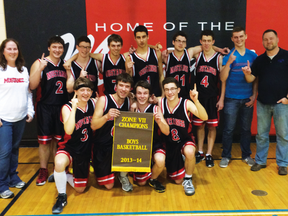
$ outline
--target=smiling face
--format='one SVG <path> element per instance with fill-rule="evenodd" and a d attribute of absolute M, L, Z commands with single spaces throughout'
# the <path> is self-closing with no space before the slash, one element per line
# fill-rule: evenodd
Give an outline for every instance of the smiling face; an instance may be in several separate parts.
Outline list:
<path fill-rule="evenodd" d="M 6 60 L 8 65 L 14 67 L 15 67 L 15 64 L 18 57 L 19 51 L 17 46 L 15 42 L 11 41 L 7 42 L 4 49 L 3 54 Z"/>
<path fill-rule="evenodd" d="M 231 39 L 234 44 L 236 48 L 240 48 L 245 47 L 245 42 L 247 38 L 247 36 L 243 30 L 238 32 L 233 32 L 233 34 L 231 38 Z"/>
<path fill-rule="evenodd" d="M 207 52 L 211 50 L 215 42 L 215 40 L 213 40 L 212 36 L 208 35 L 210 36 L 206 35 L 203 35 L 201 40 L 200 41 L 201 45 L 202 43 L 202 49 Z"/>
<path fill-rule="evenodd" d="M 187 41 L 185 37 L 180 35 L 176 37 L 175 42 L 173 39 L 172 44 L 173 44 L 176 51 L 181 52 L 185 49 Z"/>
<path fill-rule="evenodd" d="M 83 101 L 81 102 L 87 102 L 90 98 L 91 97 L 93 92 L 92 89 L 91 89 L 88 87 L 83 87 L 77 90 L 75 90 L 75 95 L 76 93 L 77 98 L 79 101 L 79 102 Z"/>
<path fill-rule="evenodd" d="M 264 34 L 263 37 L 262 43 L 264 47 L 267 51 L 271 51 L 278 47 L 279 38 L 276 36 L 274 32 L 268 32 Z"/>
<path fill-rule="evenodd" d="M 116 94 L 117 94 L 119 98 L 124 99 L 127 97 L 131 89 L 131 85 L 130 83 L 126 83 L 121 81 L 119 81 L 116 86 Z"/>
<path fill-rule="evenodd" d="M 84 58 L 88 57 L 90 52 L 91 46 L 91 44 L 87 42 L 83 41 L 78 44 L 80 45 L 76 45 L 76 47 L 78 51 L 80 56 Z"/>
<path fill-rule="evenodd" d="M 48 46 L 49 56 L 51 56 L 57 59 L 61 59 L 60 58 L 62 55 L 64 51 L 64 48 L 62 44 L 60 43 L 52 43 L 50 46 L 49 48 Z"/>
<path fill-rule="evenodd" d="M 122 48 L 122 46 L 121 42 L 119 42 L 111 41 L 108 47 L 109 47 L 110 51 L 110 54 L 114 56 L 119 56 Z"/>
<path fill-rule="evenodd" d="M 149 93 L 149 89 L 143 88 L 145 87 L 138 86 L 136 89 L 136 96 L 135 94 L 137 101 L 137 103 L 141 105 L 144 105 L 148 103 L 149 95 L 150 97 Z"/>
<path fill-rule="evenodd" d="M 168 83 L 164 85 L 164 91 L 165 97 L 168 99 L 166 100 L 172 101 L 178 98 L 178 93 L 180 92 L 180 88 L 177 88 L 176 84 L 171 82 L 172 83 Z"/>

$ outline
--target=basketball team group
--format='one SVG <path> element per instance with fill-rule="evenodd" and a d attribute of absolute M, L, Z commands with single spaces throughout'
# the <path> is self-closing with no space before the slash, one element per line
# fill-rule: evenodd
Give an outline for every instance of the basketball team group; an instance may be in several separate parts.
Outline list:
<path fill-rule="evenodd" d="M 238 120 L 240 126 L 242 161 L 251 167 L 251 171 L 258 171 L 266 167 L 269 144 L 269 134 L 272 116 L 274 121 L 277 142 L 276 149 L 276 161 L 279 175 L 287 175 L 288 155 L 288 52 L 278 46 L 279 39 L 276 31 L 268 28 L 261 37 L 265 52 L 260 56 L 245 47 L 247 35 L 243 27 L 235 27 L 230 35 L 234 46 L 231 50 L 214 46 L 215 40 L 213 31 L 205 30 L 201 32 L 199 46 L 186 48 L 188 36 L 182 31 L 176 32 L 172 39 L 174 49 L 161 51 L 161 44 L 148 45 L 149 37 L 147 27 L 140 25 L 134 29 L 134 38 L 138 46 L 121 55 L 123 41 L 120 35 L 112 34 L 107 38 L 109 53 L 90 53 L 91 43 L 87 36 L 78 37 L 76 48 L 79 52 L 65 62 L 61 57 L 64 51 L 64 40 L 59 36 L 53 36 L 48 41 L 49 56 L 43 55 L 32 64 L 29 74 L 17 41 L 9 37 L 1 43 L 0 51 L 0 198 L 11 198 L 15 195 L 8 187 L 23 188 L 26 184 L 17 176 L 19 145 L 23 134 L 26 122 L 31 122 L 36 111 L 37 119 L 40 168 L 36 184 L 40 186 L 47 182 L 55 182 L 58 193 L 56 202 L 52 209 L 52 214 L 59 214 L 67 204 L 67 196 L 66 192 L 67 182 L 80 194 L 85 191 L 88 181 L 90 163 L 93 167 L 97 183 L 109 190 L 113 188 L 115 181 L 119 180 L 125 192 L 133 191 L 133 185 L 129 180 L 127 172 L 111 173 L 114 120 L 123 111 L 154 113 L 154 124 L 151 169 L 148 173 L 135 172 L 131 174 L 136 185 L 143 186 L 147 184 L 160 193 L 165 192 L 165 187 L 157 178 L 166 167 L 167 177 L 183 187 L 185 194 L 189 196 L 195 193 L 192 177 L 195 164 L 205 161 L 207 168 L 214 167 L 213 152 L 219 117 L 219 111 L 223 109 L 222 156 L 219 166 L 223 168 L 227 167 L 231 159 L 231 153 L 234 129 Z M 257 98 L 257 119 L 256 152 L 255 161 L 251 156 L 251 126 L 254 104 Z M 50 155 L 54 156 L 54 170 L 49 175 L 47 167 Z M 99 72 L 103 77 L 103 91 L 98 85 Z M 192 125 L 197 127 L 197 146 L 192 131 Z M 31 91 L 36 89 L 35 113 Z M 207 133 L 207 150 L 203 148 L 205 138 Z M 69 172 L 69 167 L 73 167 L 73 173 Z M 195 58 L 195 67 L 191 62 Z"/>

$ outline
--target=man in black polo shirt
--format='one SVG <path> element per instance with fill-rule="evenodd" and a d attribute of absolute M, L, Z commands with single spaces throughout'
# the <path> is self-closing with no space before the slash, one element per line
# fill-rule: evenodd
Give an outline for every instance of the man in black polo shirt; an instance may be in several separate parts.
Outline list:
<path fill-rule="evenodd" d="M 251 167 L 251 171 L 258 171 L 262 168 L 266 167 L 267 158 L 269 146 L 269 134 L 272 116 L 273 116 L 276 132 L 277 141 L 276 154 L 276 161 L 279 168 L 278 175 L 287 175 L 288 155 L 288 77 L 288 51 L 282 49 L 278 47 L 279 39 L 275 30 L 269 29 L 263 33 L 262 40 L 263 45 L 266 50 L 265 53 L 256 58 L 251 68 L 248 60 L 247 66 L 242 68 L 246 81 L 251 82 L 258 78 L 258 84 L 257 115 L 257 128 L 258 132 L 256 138 L 257 149 L 255 158 L 256 164 Z"/>

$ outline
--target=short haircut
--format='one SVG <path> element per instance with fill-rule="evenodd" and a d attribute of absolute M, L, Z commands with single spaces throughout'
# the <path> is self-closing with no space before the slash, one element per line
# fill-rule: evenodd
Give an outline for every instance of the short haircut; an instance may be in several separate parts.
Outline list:
<path fill-rule="evenodd" d="M 182 36 L 186 38 L 187 41 L 187 34 L 185 32 L 181 31 L 177 31 L 173 36 L 172 40 L 175 41 L 178 36 Z"/>
<path fill-rule="evenodd" d="M 80 46 L 78 45 L 82 42 L 86 42 L 90 44 L 91 46 L 91 42 L 90 39 L 86 36 L 80 36 L 77 40 L 77 45 Z"/>
<path fill-rule="evenodd" d="M 116 78 L 116 84 L 117 86 L 118 82 L 121 82 L 119 81 L 126 83 L 130 83 L 131 87 L 133 87 L 134 81 L 133 83 L 133 78 L 127 73 L 121 73 L 123 74 L 119 74 Z"/>
<path fill-rule="evenodd" d="M 141 80 L 137 82 L 134 87 L 134 94 L 136 94 L 136 91 L 137 87 L 141 87 L 149 90 L 149 95 L 151 95 L 151 85 L 145 80 Z"/>
<path fill-rule="evenodd" d="M 164 90 L 164 85 L 171 83 L 175 83 L 176 87 L 179 88 L 180 86 L 178 81 L 173 77 L 166 77 L 162 82 L 162 86 Z"/>
<path fill-rule="evenodd" d="M 83 87 L 87 87 L 91 89 L 92 90 L 94 90 L 94 86 L 93 84 L 88 78 L 84 77 L 79 77 L 79 79 L 78 77 L 74 83 L 73 88 L 73 90 L 77 90 L 80 85 L 83 85 Z"/>
<path fill-rule="evenodd" d="M 232 37 L 234 32 L 239 32 L 244 31 L 244 34 L 246 34 L 246 32 L 244 28 L 240 26 L 237 26 L 233 28 L 232 33 Z"/>
<path fill-rule="evenodd" d="M 0 67 L 2 67 L 5 71 L 7 67 L 7 63 L 8 63 L 4 55 L 4 49 L 6 48 L 6 44 L 11 41 L 15 43 L 17 47 L 18 51 L 18 56 L 15 62 L 17 69 L 20 73 L 23 72 L 23 68 L 21 68 L 25 65 L 25 61 L 21 51 L 20 48 L 18 41 L 12 38 L 8 38 L 3 41 L 2 42 L 0 46 Z"/>
<path fill-rule="evenodd" d="M 134 31 L 134 37 L 136 37 L 136 33 L 139 32 L 145 32 L 148 37 L 148 31 L 146 27 L 142 25 L 140 25 L 136 27 Z"/>
<path fill-rule="evenodd" d="M 120 35 L 116 34 L 113 34 L 109 36 L 108 39 L 108 47 L 112 41 L 116 42 L 120 42 L 122 47 L 123 45 L 123 40 Z"/>
<path fill-rule="evenodd" d="M 54 43 L 59 43 L 63 45 L 63 49 L 64 47 L 64 41 L 60 36 L 56 35 L 57 36 L 51 36 L 53 37 L 49 38 L 48 43 L 48 47 L 52 46 L 50 45 Z"/>
<path fill-rule="evenodd" d="M 205 36 L 211 36 L 213 41 L 214 39 L 214 32 L 210 30 L 203 30 L 201 33 L 200 40 L 202 40 L 202 37 Z"/>
<path fill-rule="evenodd" d="M 272 29 L 268 29 L 264 31 L 262 35 L 262 40 L 264 36 L 264 34 L 265 34 L 269 32 L 273 32 L 276 36 L 277 38 L 278 36 L 278 35 L 276 31 Z"/>

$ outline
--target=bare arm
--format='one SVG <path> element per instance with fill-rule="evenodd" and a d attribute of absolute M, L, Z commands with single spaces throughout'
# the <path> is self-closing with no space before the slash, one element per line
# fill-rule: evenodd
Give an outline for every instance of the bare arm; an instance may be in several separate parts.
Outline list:
<path fill-rule="evenodd" d="M 250 67 L 250 63 L 248 59 L 247 62 L 247 66 L 243 67 L 242 68 L 243 74 L 244 72 L 246 82 L 249 83 L 253 82 L 254 81 L 256 77 L 253 75 L 252 74 L 251 68 Z"/>
<path fill-rule="evenodd" d="M 159 80 L 159 84 L 162 92 L 162 96 L 164 93 L 162 86 L 162 83 L 164 79 L 163 70 L 162 56 L 160 51 L 155 52 L 157 53 L 158 63 L 158 68 Z"/>
<path fill-rule="evenodd" d="M 72 108 L 70 112 L 70 110 L 67 106 L 63 106 L 62 111 L 62 116 L 63 120 L 64 128 L 66 134 L 71 135 L 73 132 L 75 128 L 75 121 L 76 111 L 78 103 L 78 99 L 76 98 L 76 94 L 74 94 L 74 96 L 71 100 L 72 104 Z"/>
<path fill-rule="evenodd" d="M 226 81 L 224 82 L 221 81 L 221 90 L 220 97 L 216 105 L 217 109 L 217 111 L 219 111 L 223 109 L 224 105 L 225 92 L 226 88 Z M 223 68 L 222 64 L 223 60 L 223 58 L 221 55 L 219 58 L 219 66 L 220 74 Z"/>
<path fill-rule="evenodd" d="M 188 48 L 188 50 L 187 50 L 190 57 L 190 61 L 191 59 L 191 58 L 200 53 L 201 51 L 202 53 L 202 46 L 201 45 L 197 46 Z"/>
<path fill-rule="evenodd" d="M 133 61 L 132 63 L 131 57 L 128 55 L 127 55 L 125 63 L 126 72 L 131 76 L 133 76 L 133 73 L 132 75 L 133 72 L 133 68 L 132 70 L 134 63 Z"/>
<path fill-rule="evenodd" d="M 225 66 L 223 66 L 223 67 L 220 74 L 220 79 L 222 82 L 226 82 L 227 79 L 229 75 L 230 69 L 230 65 L 235 61 L 236 57 L 235 55 L 234 57 L 234 53 L 236 49 L 234 49 L 234 50 L 230 55 L 228 60 Z"/>
<path fill-rule="evenodd" d="M 165 119 L 164 118 L 163 114 L 160 107 L 158 105 L 157 107 L 157 111 L 158 112 L 154 113 L 154 118 L 160 129 L 163 134 L 168 135 L 170 132 L 170 128 Z"/>
<path fill-rule="evenodd" d="M 43 53 L 41 58 L 40 61 L 38 60 L 35 61 L 32 65 L 30 69 L 29 86 L 30 89 L 33 90 L 37 88 L 40 82 L 41 78 L 41 73 L 47 65 L 47 61 L 44 60 L 44 53 Z"/>
<path fill-rule="evenodd" d="M 198 98 L 198 93 L 196 89 L 196 85 L 195 85 L 193 90 L 190 90 L 190 97 L 194 103 L 194 104 L 189 100 L 187 100 L 187 107 L 188 111 L 192 113 L 202 120 L 205 121 L 208 119 L 208 116 L 206 111 L 199 101 Z"/>
<path fill-rule="evenodd" d="M 78 53 L 74 55 L 66 61 L 63 65 L 66 70 L 70 70 L 71 69 L 71 65 L 73 61 L 75 61 L 78 57 L 79 54 Z"/>
<path fill-rule="evenodd" d="M 94 59 L 100 61 L 101 63 L 104 55 L 105 54 L 99 53 L 90 53 L 89 56 Z"/>
<path fill-rule="evenodd" d="M 74 78 L 72 74 L 71 70 L 66 70 L 67 76 L 66 84 L 66 88 L 68 92 L 68 93 L 72 93 L 73 91 L 74 82 Z"/>

